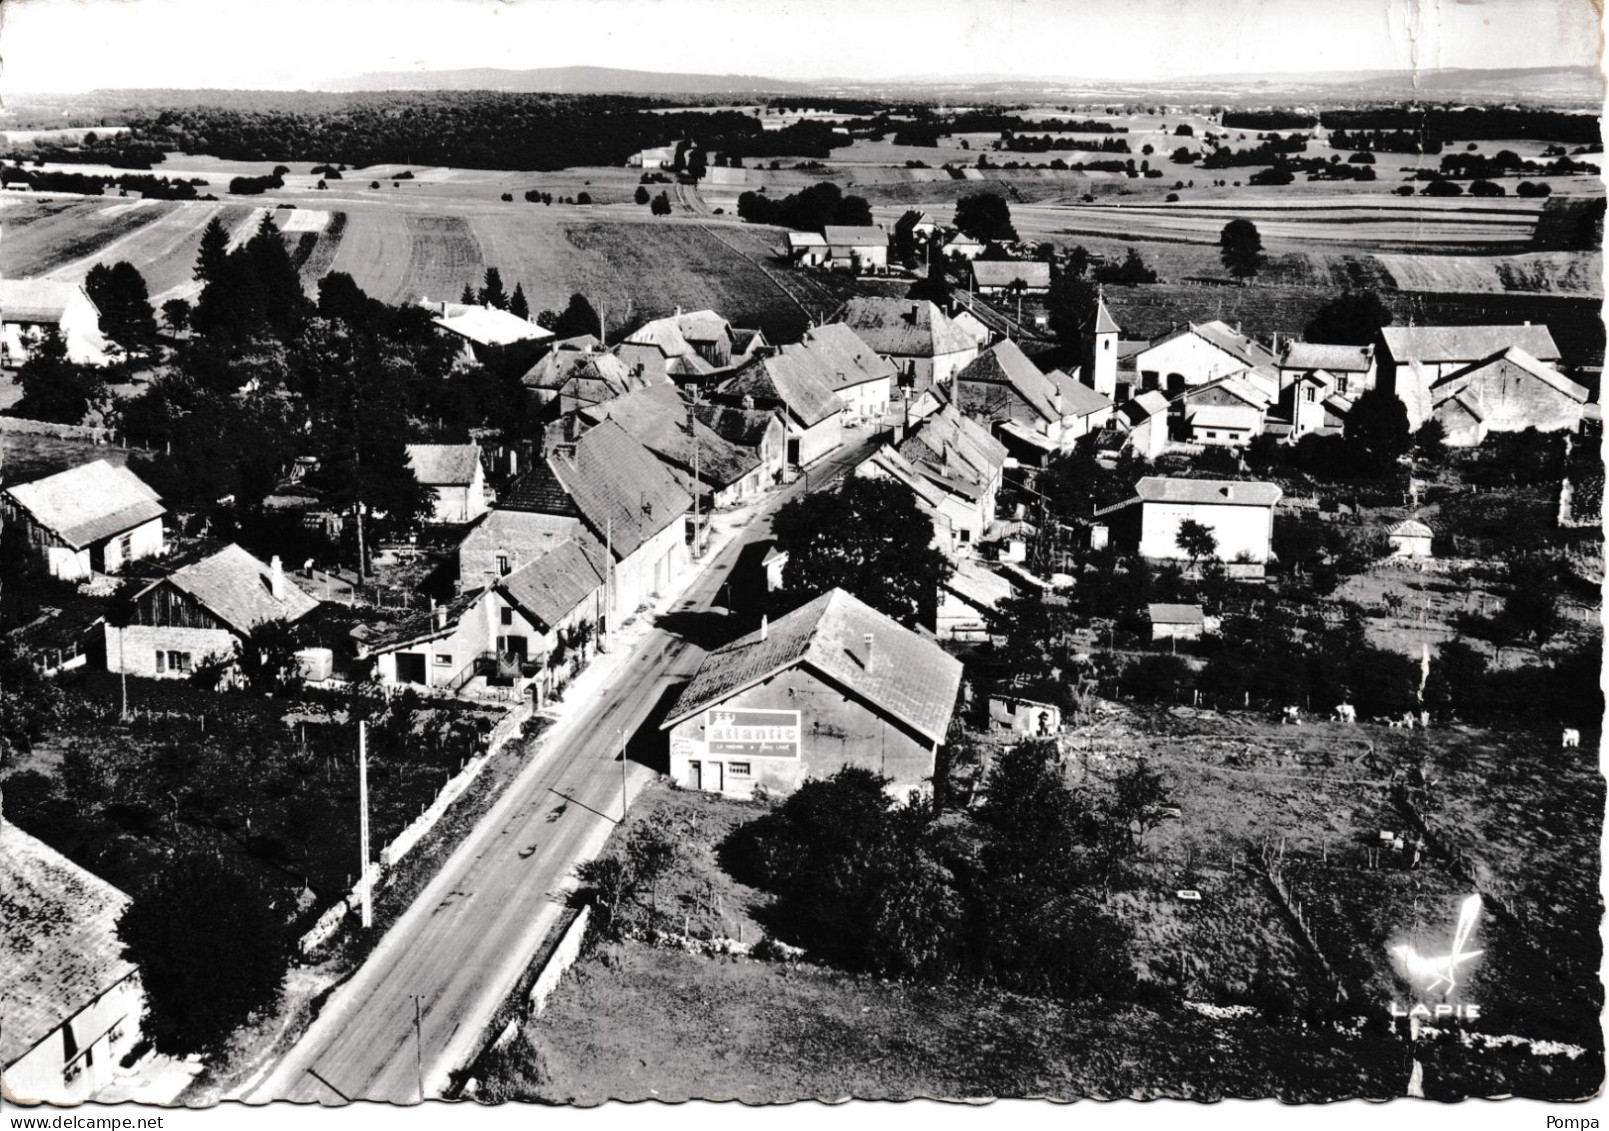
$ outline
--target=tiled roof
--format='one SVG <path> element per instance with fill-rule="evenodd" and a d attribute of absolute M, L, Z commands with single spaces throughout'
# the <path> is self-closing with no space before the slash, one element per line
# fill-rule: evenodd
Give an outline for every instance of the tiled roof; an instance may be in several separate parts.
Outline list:
<path fill-rule="evenodd" d="M 454 304 L 442 304 L 444 312 L 432 320 L 437 326 L 477 344 L 492 346 L 500 346 L 522 341 L 539 341 L 553 336 L 551 331 L 504 310 L 478 305 Z"/>
<path fill-rule="evenodd" d="M 841 589 L 833 589 L 779 619 L 763 632 L 754 632 L 710 653 L 662 725 L 665 729 L 725 700 L 740 691 L 801 663 L 863 702 L 869 710 L 897 720 L 934 743 L 943 743 L 960 685 L 963 665 L 932 641 L 904 627 Z M 865 636 L 873 635 L 872 656 L 866 656 Z"/>
<path fill-rule="evenodd" d="M 1373 363 L 1373 346 L 1353 346 L 1292 341 L 1287 345 L 1279 362 L 1280 368 L 1297 369 L 1321 369 L 1333 372 L 1366 372 Z"/>
<path fill-rule="evenodd" d="M 1150 476 L 1141 478 L 1136 485 L 1137 499 L 1150 502 L 1179 502 L 1203 504 L 1223 504 L 1257 506 L 1274 506 L 1283 494 L 1276 484 L 1253 481 L 1227 481 Z"/>
<path fill-rule="evenodd" d="M 732 327 L 726 319 L 712 310 L 705 310 L 684 313 L 675 317 L 682 334 L 689 342 L 702 341 L 716 341 L 723 337 L 730 339 L 732 335 Z"/>
<path fill-rule="evenodd" d="M 945 249 L 961 247 L 985 247 L 984 243 L 963 232 L 957 232 L 942 245 Z"/>
<path fill-rule="evenodd" d="M 544 632 L 550 631 L 591 596 L 604 584 L 603 547 L 587 537 L 565 542 L 537 559 L 501 578 L 496 586 L 510 601 L 533 619 Z"/>
<path fill-rule="evenodd" d="M 0 1001 L 5 1023 L 0 1029 L 0 1066 L 10 1065 L 111 988 L 135 972 L 135 966 L 123 957 L 115 923 L 130 901 L 128 896 L 9 822 L 0 819 Z"/>
<path fill-rule="evenodd" d="M 0 279 L 0 322 L 39 324 L 59 323 L 68 306 L 79 296 L 95 310 L 94 306 L 81 285 L 46 279 Z"/>
<path fill-rule="evenodd" d="M 417 482 L 427 486 L 463 486 L 471 483 L 479 466 L 480 452 L 478 445 L 408 444 L 405 449 Z"/>
<path fill-rule="evenodd" d="M 599 540 L 611 539 L 614 556 L 620 561 L 691 508 L 692 499 L 663 464 L 616 421 L 605 420 L 585 432 L 573 443 L 555 445 L 533 469 L 511 486 L 503 503 L 507 508 L 581 517 Z"/>
<path fill-rule="evenodd" d="M 750 409 L 702 401 L 693 405 L 696 418 L 717 435 L 731 443 L 757 449 L 763 442 L 772 424 L 777 418 L 776 410 Z"/>
<path fill-rule="evenodd" d="M 528 388 L 558 391 L 573 380 L 593 380 L 622 392 L 633 386 L 633 367 L 616 354 L 581 348 L 554 348 L 533 365 L 521 378 L 522 384 Z M 637 383 L 646 383 L 646 377 Z"/>
<path fill-rule="evenodd" d="M 1400 363 L 1412 361 L 1431 362 L 1474 361 L 1494 356 L 1515 345 L 1535 358 L 1550 362 L 1559 360 L 1560 353 L 1546 324 L 1527 325 L 1427 326 L 1387 327 L 1381 330 L 1381 336 L 1393 359 Z"/>
<path fill-rule="evenodd" d="M 1205 323 L 1191 325 L 1190 330 L 1202 339 L 1235 356 L 1250 366 L 1272 363 L 1274 359 L 1272 352 L 1250 337 L 1239 332 L 1219 319 Z"/>
<path fill-rule="evenodd" d="M 790 247 L 811 247 L 816 246 L 825 247 L 827 243 L 826 239 L 820 233 L 812 232 L 790 231 L 785 234 Z"/>
<path fill-rule="evenodd" d="M 938 508 L 944 501 L 945 491 L 923 474 L 892 446 L 884 446 L 879 448 L 855 468 L 856 473 L 866 477 L 884 476 L 904 485 L 914 493 L 919 504 L 929 511 Z M 863 467 L 871 470 L 862 471 Z"/>
<path fill-rule="evenodd" d="M 475 555 L 507 554 L 513 567 L 517 568 L 549 552 L 565 541 L 584 535 L 587 529 L 578 516 L 509 509 L 501 505 L 489 512 L 470 530 L 459 546 L 460 561 Z M 479 580 L 461 576 L 460 582 L 467 584 Z"/>
<path fill-rule="evenodd" d="M 147 587 L 142 593 L 166 583 L 189 595 L 238 633 L 248 634 L 261 625 L 276 620 L 294 622 L 318 607 L 319 601 L 298 587 L 287 573 L 283 578 L 283 598 L 276 598 L 272 593 L 271 568 L 236 544 L 230 544 L 209 557 L 182 568 Z"/>
<path fill-rule="evenodd" d="M 477 588 L 463 593 L 444 605 L 416 610 L 399 620 L 370 632 L 363 641 L 370 653 L 388 652 L 451 635 L 463 619 L 479 602 L 485 591 Z"/>
<path fill-rule="evenodd" d="M 1450 374 L 1435 383 L 1432 387 L 1432 396 L 1438 403 L 1465 390 L 1472 382 L 1477 373 L 1492 367 L 1506 367 L 1511 371 L 1516 369 L 1536 379 L 1577 402 L 1584 403 L 1590 394 L 1588 390 L 1518 347 L 1508 347 L 1499 353 Z"/>
<path fill-rule="evenodd" d="M 1043 374 L 1012 340 L 1006 339 L 990 347 L 955 375 L 956 396 L 964 410 L 973 415 L 991 416 L 1000 410 L 988 387 L 1004 385 L 1017 394 L 1043 420 L 1058 424 L 1064 417 L 1086 415 L 1112 406 L 1107 398 L 1058 370 Z"/>
<path fill-rule="evenodd" d="M 986 260 L 980 258 L 972 260 L 970 265 L 975 285 L 982 287 L 1005 287 L 1019 279 L 1029 288 L 1047 288 L 1050 283 L 1050 267 L 1048 263 L 1037 261 Z"/>
<path fill-rule="evenodd" d="M 1258 411 L 1252 405 L 1227 405 L 1196 404 L 1186 409 L 1186 416 L 1194 428 L 1223 428 L 1245 430 L 1257 430 L 1260 420 Z"/>
<path fill-rule="evenodd" d="M 736 482 L 760 463 L 758 449 L 730 443 L 700 421 L 689 432 L 687 418 L 690 406 L 673 386 L 656 386 L 639 390 L 583 411 L 584 418 L 614 420 L 660 459 L 690 475 L 696 466 L 699 480 L 719 490 Z"/>
<path fill-rule="evenodd" d="M 718 387 L 721 394 L 729 398 L 752 397 L 755 405 L 781 407 L 807 428 L 843 411 L 844 403 L 809 355 L 797 353 L 760 358 L 747 363 Z"/>
<path fill-rule="evenodd" d="M 975 348 L 975 342 L 932 302 L 888 297 L 858 297 L 849 300 L 835 314 L 831 321 L 844 323 L 874 351 L 885 356 L 916 357 L 943 356 Z"/>
<path fill-rule="evenodd" d="M 997 480 L 1003 469 L 1008 454 L 1006 448 L 979 423 L 962 415 L 953 404 L 947 403 L 917 426 L 898 446 L 897 450 L 915 467 L 948 491 L 974 498 L 982 494 L 989 482 Z"/>
<path fill-rule="evenodd" d="M 1154 624 L 1200 625 L 1204 623 L 1203 606 L 1191 604 L 1151 603 L 1148 607 L 1149 620 Z"/>
<path fill-rule="evenodd" d="M 895 224 L 895 231 L 913 232 L 917 227 L 926 226 L 938 226 L 928 213 L 918 210 L 907 210 Z"/>
<path fill-rule="evenodd" d="M 1388 534 L 1392 536 L 1417 537 L 1433 537 L 1433 530 L 1425 523 L 1412 519 L 1407 519 L 1393 527 Z"/>
<path fill-rule="evenodd" d="M 1118 412 L 1131 424 L 1137 424 L 1155 415 L 1168 413 L 1168 400 L 1159 390 L 1149 390 L 1134 397 L 1118 406 Z"/>
<path fill-rule="evenodd" d="M 99 459 L 35 481 L 7 488 L 6 494 L 39 525 L 76 550 L 122 533 L 167 513 L 154 490 L 127 469 Z"/>
<path fill-rule="evenodd" d="M 1094 314 L 1092 331 L 1097 334 L 1120 333 L 1120 328 L 1112 317 L 1103 296 L 1099 295 Z M 1134 346 L 1143 348 L 1143 343 L 1127 343 Z M 1119 353 L 1123 352 L 1121 346 L 1125 343 L 1120 343 Z M 1136 349 L 1129 352 L 1137 352 Z"/>
<path fill-rule="evenodd" d="M 945 587 L 978 609 L 997 609 L 1000 601 L 1012 597 L 1014 589 L 1010 582 L 981 562 L 974 559 L 964 559 L 956 563 L 952 576 L 944 583 Z"/>
<path fill-rule="evenodd" d="M 889 240 L 888 233 L 879 227 L 871 226 L 846 226 L 828 225 L 822 230 L 828 246 L 875 247 L 887 246 Z"/>
<path fill-rule="evenodd" d="M 829 323 L 807 330 L 801 342 L 782 345 L 782 355 L 803 359 L 837 391 L 881 379 L 892 379 L 897 376 L 897 367 L 861 340 L 850 327 L 841 323 Z"/>

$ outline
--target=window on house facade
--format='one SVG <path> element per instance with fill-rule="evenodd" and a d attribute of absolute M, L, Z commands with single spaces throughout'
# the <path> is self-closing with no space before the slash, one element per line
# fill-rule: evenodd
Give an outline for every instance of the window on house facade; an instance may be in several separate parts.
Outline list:
<path fill-rule="evenodd" d="M 1110 350 L 1112 346 L 1111 340 L 1109 338 L 1103 342 L 1103 348 L 1106 350 Z"/>
<path fill-rule="evenodd" d="M 510 563 L 507 555 L 499 554 L 496 557 L 497 571 L 500 576 L 506 576 L 510 571 Z"/>
<path fill-rule="evenodd" d="M 450 666 L 452 662 L 452 658 L 451 654 L 446 654 L 438 653 L 434 655 L 434 663 L 438 666 Z"/>
<path fill-rule="evenodd" d="M 1349 378 L 1343 374 L 1337 377 L 1336 391 L 1338 395 L 1347 396 L 1349 385 Z"/>
<path fill-rule="evenodd" d="M 192 653 L 173 650 L 157 650 L 155 654 L 155 664 L 156 672 L 160 674 L 170 672 L 190 672 L 192 665 Z"/>
<path fill-rule="evenodd" d="M 124 533 L 118 540 L 117 544 L 120 561 L 127 562 L 132 559 L 132 533 Z"/>
<path fill-rule="evenodd" d="M 505 607 L 500 610 L 500 623 L 505 626 L 511 626 L 514 622 L 513 609 Z"/>
<path fill-rule="evenodd" d="M 751 775 L 751 765 L 747 762 L 730 762 L 727 767 L 728 773 L 734 777 L 746 777 Z"/>
<path fill-rule="evenodd" d="M 1316 400 L 1316 390 L 1312 387 L 1307 387 L 1304 392 L 1305 401 L 1309 403 L 1314 403 Z"/>

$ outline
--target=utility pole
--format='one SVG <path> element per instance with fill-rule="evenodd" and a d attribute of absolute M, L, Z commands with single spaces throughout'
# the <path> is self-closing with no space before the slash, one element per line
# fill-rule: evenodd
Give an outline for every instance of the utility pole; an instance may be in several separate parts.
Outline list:
<path fill-rule="evenodd" d="M 361 862 L 359 886 L 361 895 L 361 924 L 366 931 L 372 927 L 372 911 L 370 885 L 370 843 L 366 745 L 366 722 L 360 721 L 358 725 L 358 752 L 360 827 L 359 831 Z"/>
<path fill-rule="evenodd" d="M 699 501 L 701 492 L 699 443 L 696 428 L 696 415 L 693 405 L 689 404 L 687 411 L 687 424 L 693 447 L 693 479 L 692 483 L 694 526 L 694 558 L 699 556 L 703 541 L 699 521 Z M 696 385 L 694 395 L 696 403 Z"/>
<path fill-rule="evenodd" d="M 414 1012 L 414 1022 L 416 1057 L 416 1080 L 419 1103 L 423 1102 L 425 1097 L 424 1093 L 422 1064 L 421 995 L 413 994 Z"/>
<path fill-rule="evenodd" d="M 604 589 L 605 587 L 605 607 L 604 614 L 608 629 L 607 635 L 612 635 L 614 627 L 614 565 L 612 553 L 612 516 L 606 519 L 606 544 Z"/>
<path fill-rule="evenodd" d="M 626 764 L 627 760 L 625 740 L 622 729 L 617 731 L 620 743 L 620 758 L 622 770 L 621 784 L 622 792 L 622 823 L 625 818 L 627 810 L 627 775 Z"/>

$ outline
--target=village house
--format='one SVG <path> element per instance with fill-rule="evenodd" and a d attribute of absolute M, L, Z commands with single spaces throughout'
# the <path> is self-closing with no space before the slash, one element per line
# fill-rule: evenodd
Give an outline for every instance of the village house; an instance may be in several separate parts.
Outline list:
<path fill-rule="evenodd" d="M 827 247 L 827 267 L 847 267 L 857 272 L 886 271 L 888 264 L 889 235 L 884 229 L 874 226 L 852 226 L 828 225 L 822 230 Z"/>
<path fill-rule="evenodd" d="M 553 337 L 552 332 L 509 311 L 485 305 L 426 301 L 420 304 L 436 314 L 431 320 L 437 327 L 463 341 L 463 360 L 484 365 L 500 372 L 513 373 L 523 371 L 531 365 Z"/>
<path fill-rule="evenodd" d="M 896 237 L 902 237 L 917 241 L 926 241 L 940 231 L 940 225 L 929 213 L 918 210 L 907 210 L 896 223 L 894 230 Z"/>
<path fill-rule="evenodd" d="M 950 497 L 950 504 L 944 508 L 959 546 L 970 547 L 980 541 L 995 519 L 998 496 L 1008 455 L 1007 449 L 980 424 L 962 415 L 953 404 L 947 403 L 910 430 L 894 449 L 920 474 Z"/>
<path fill-rule="evenodd" d="M 832 389 L 828 380 L 810 360 L 797 354 L 756 358 L 717 386 L 710 399 L 723 404 L 781 411 L 786 427 L 789 463 L 805 467 L 838 449 L 843 443 L 844 402 Z"/>
<path fill-rule="evenodd" d="M 863 767 L 890 779 L 890 790 L 900 796 L 927 793 L 960 689 L 962 664 L 937 645 L 841 590 L 834 588 L 793 612 L 709 654 L 661 726 L 669 733 L 671 778 L 682 787 L 748 798 L 759 788 L 771 795 L 790 793 L 808 779 L 827 777 L 845 765 Z"/>
<path fill-rule="evenodd" d="M 1266 386 L 1242 375 L 1216 380 L 1205 385 L 1188 387 L 1171 402 L 1171 410 L 1178 425 L 1176 438 L 1196 444 L 1242 447 L 1265 429 L 1272 400 Z"/>
<path fill-rule="evenodd" d="M 606 419 L 570 440 L 553 444 L 526 473 L 510 485 L 494 508 L 467 534 L 459 549 L 459 586 L 473 588 L 505 575 L 566 540 L 578 539 L 584 534 L 606 546 L 606 596 L 603 632 L 608 632 L 667 587 L 689 566 L 686 521 L 693 500 L 670 471 L 616 421 Z"/>
<path fill-rule="evenodd" d="M 986 244 L 965 233 L 958 231 L 941 244 L 940 252 L 947 259 L 973 260 L 986 249 Z"/>
<path fill-rule="evenodd" d="M 633 364 L 613 352 L 603 350 L 597 339 L 589 335 L 557 343 L 522 376 L 521 380 L 546 419 L 566 416 L 583 408 L 602 403 L 640 388 L 672 384 L 665 372 L 662 357 L 657 357 L 659 365 L 651 370 L 641 357 Z"/>
<path fill-rule="evenodd" d="M 1447 445 L 1464 447 L 1479 445 L 1489 432 L 1515 432 L 1530 429 L 1546 432 L 1578 430 L 1590 393 L 1586 388 L 1514 345 L 1498 354 L 1445 375 L 1430 386 L 1431 418 L 1443 424 Z"/>
<path fill-rule="evenodd" d="M 990 260 L 974 259 L 969 263 L 969 288 L 977 293 L 988 295 L 1009 295 L 1017 293 L 1042 293 L 1049 290 L 1050 282 L 1050 264 L 1038 261 Z"/>
<path fill-rule="evenodd" d="M 1305 435 L 1316 433 L 1322 435 L 1337 434 L 1343 431 L 1346 418 L 1351 411 L 1356 398 L 1339 393 L 1339 377 L 1326 370 L 1318 369 L 1296 373 L 1289 384 L 1282 388 L 1276 411 L 1279 419 L 1268 429 L 1272 434 L 1294 441 Z"/>
<path fill-rule="evenodd" d="M 130 903 L 130 897 L 0 816 L 0 988 L 5 1023 L 0 1028 L 0 1078 L 6 1099 L 65 1105 L 87 1102 L 111 1082 L 122 1060 L 140 1044 L 144 997 L 137 967 L 124 956 L 116 922 Z"/>
<path fill-rule="evenodd" d="M 698 418 L 694 406 L 673 387 L 660 386 L 640 390 L 579 412 L 581 421 L 590 426 L 607 419 L 616 421 L 670 470 L 685 491 L 698 494 L 707 506 L 727 507 L 753 497 L 777 481 L 777 460 L 768 460 L 762 444 L 761 448 L 730 443 Z"/>
<path fill-rule="evenodd" d="M 788 461 L 787 429 L 782 413 L 776 410 L 748 408 L 700 401 L 692 405 L 694 416 L 706 427 L 726 442 L 754 453 L 757 459 L 763 486 L 780 483 L 784 476 Z"/>
<path fill-rule="evenodd" d="M 1168 640 L 1199 641 L 1205 630 L 1205 618 L 1202 606 L 1195 604 L 1150 603 L 1147 612 L 1153 642 Z"/>
<path fill-rule="evenodd" d="M 826 264 L 829 254 L 827 240 L 822 234 L 813 232 L 789 231 L 786 235 L 788 258 L 793 265 L 814 267 Z"/>
<path fill-rule="evenodd" d="M 486 586 L 464 592 L 451 601 L 425 609 L 379 631 L 365 631 L 358 637 L 359 659 L 370 661 L 375 678 L 386 688 L 408 686 L 470 695 L 486 687 L 507 687 L 531 695 L 540 708 L 565 677 L 561 661 L 574 656 L 584 660 L 596 638 L 594 630 L 603 617 L 604 547 L 585 534 L 561 542 Z"/>
<path fill-rule="evenodd" d="M 884 479 L 899 483 L 911 492 L 917 507 L 932 521 L 934 532 L 933 545 L 954 561 L 963 553 L 963 548 L 975 544 L 986 527 L 979 519 L 980 508 L 975 497 L 946 490 L 920 471 L 893 447 L 881 446 L 854 468 L 852 474 L 864 478 Z M 967 539 L 961 539 L 961 530 L 967 530 Z"/>
<path fill-rule="evenodd" d="M 640 365 L 649 376 L 662 372 L 680 386 L 703 383 L 709 377 L 737 368 L 770 345 L 760 331 L 736 329 L 724 318 L 710 309 L 684 313 L 678 306 L 672 315 L 647 322 L 627 336 L 615 349 L 620 357 L 630 365 Z"/>
<path fill-rule="evenodd" d="M 1113 405 L 1106 397 L 1057 369 L 1045 374 L 1008 338 L 991 347 L 955 375 L 955 400 L 964 414 L 990 427 L 1020 462 L 1042 465 L 1049 456 L 1071 450 L 1081 437 L 1104 426 L 1112 417 Z"/>
<path fill-rule="evenodd" d="M 674 164 L 678 148 L 685 143 L 676 142 L 666 145 L 646 148 L 629 155 L 626 161 L 628 167 L 650 170 L 669 168 Z"/>
<path fill-rule="evenodd" d="M 1290 342 L 1280 351 L 1277 366 L 1280 390 L 1285 389 L 1303 376 L 1322 372 L 1331 376 L 1330 388 L 1333 393 L 1354 400 L 1362 393 L 1376 386 L 1378 374 L 1374 345 L 1357 346 L 1311 343 L 1297 340 Z"/>
<path fill-rule="evenodd" d="M 1138 371 L 1142 390 L 1160 389 L 1172 396 L 1191 385 L 1198 385 L 1255 369 L 1263 369 L 1270 381 L 1277 381 L 1274 353 L 1265 346 L 1223 322 L 1217 320 L 1204 323 L 1189 323 L 1151 342 L 1149 346 L 1134 355 L 1134 365 Z"/>
<path fill-rule="evenodd" d="M 950 317 L 953 324 L 959 330 L 971 341 L 977 350 L 981 351 L 993 343 L 998 336 L 968 309 L 957 309 Z"/>
<path fill-rule="evenodd" d="M 67 359 L 77 364 L 104 365 L 109 363 L 108 344 L 100 329 L 100 313 L 81 284 L 45 279 L 0 279 L 0 362 L 13 367 L 22 366 L 45 338 L 52 334 L 57 335 L 65 347 Z"/>
<path fill-rule="evenodd" d="M 208 661 L 226 660 L 260 628 L 274 622 L 293 624 L 316 609 L 320 602 L 288 579 L 277 556 L 267 565 L 234 543 L 149 585 L 134 595 L 126 626 L 105 626 L 107 670 L 150 678 L 186 678 Z"/>
<path fill-rule="evenodd" d="M 428 521 L 439 523 L 463 523 L 473 521 L 489 509 L 488 490 L 479 446 L 475 444 L 446 445 L 440 444 L 410 444 L 405 447 L 409 463 L 418 482 L 434 495 L 433 509 Z"/>
<path fill-rule="evenodd" d="M 1408 412 L 1410 428 L 1415 430 L 1431 416 L 1436 406 L 1431 390 L 1438 382 L 1460 370 L 1498 357 L 1511 347 L 1517 347 L 1525 354 L 1549 369 L 1556 369 L 1561 355 L 1546 325 L 1526 323 L 1519 325 L 1442 326 L 1407 326 L 1382 328 L 1377 344 L 1378 386 L 1401 398 Z"/>
<path fill-rule="evenodd" d="M 781 346 L 782 356 L 797 359 L 826 378 L 829 385 L 844 403 L 845 421 L 858 423 L 876 421 L 889 411 L 898 374 L 893 363 L 879 355 L 842 323 L 830 323 L 808 329 L 800 342 Z"/>
<path fill-rule="evenodd" d="M 1213 557 L 1224 564 L 1230 577 L 1262 579 L 1270 556 L 1274 509 L 1283 493 L 1277 485 L 1263 482 L 1206 480 L 1148 476 L 1138 480 L 1135 497 L 1095 512 L 1095 518 L 1106 520 L 1113 543 L 1153 561 L 1183 563 L 1190 557 L 1178 544 L 1180 528 L 1185 521 L 1193 521 L 1211 530 L 1218 544 Z"/>
<path fill-rule="evenodd" d="M 1391 556 L 1411 558 L 1432 558 L 1433 531 L 1427 524 L 1414 519 L 1407 519 L 1393 527 L 1388 533 L 1388 540 L 1391 547 Z"/>
<path fill-rule="evenodd" d="M 1000 602 L 1014 595 L 1012 584 L 984 563 L 974 558 L 958 560 L 949 578 L 940 585 L 934 623 L 935 635 L 941 640 L 968 642 L 983 642 L 990 639 L 990 616 L 998 609 Z"/>
<path fill-rule="evenodd" d="M 1160 391 L 1150 390 L 1139 394 L 1117 406 L 1112 419 L 1112 431 L 1121 439 L 1121 443 L 1142 459 L 1154 460 L 1168 450 L 1170 442 L 1170 408 L 1168 400 Z"/>
<path fill-rule="evenodd" d="M 165 549 L 164 516 L 167 512 L 154 490 L 127 469 L 99 459 L 41 479 L 7 488 L 0 496 L 6 542 L 20 546 L 29 565 L 63 581 L 82 581 L 98 573 L 117 573 L 131 561 L 162 555 Z"/>
<path fill-rule="evenodd" d="M 947 385 L 955 373 L 976 358 L 979 349 L 976 340 L 957 326 L 942 309 L 928 301 L 887 297 L 857 297 L 846 302 L 829 321 L 843 323 L 875 352 L 894 364 L 900 375 L 898 384 L 920 391 L 939 385 Z"/>

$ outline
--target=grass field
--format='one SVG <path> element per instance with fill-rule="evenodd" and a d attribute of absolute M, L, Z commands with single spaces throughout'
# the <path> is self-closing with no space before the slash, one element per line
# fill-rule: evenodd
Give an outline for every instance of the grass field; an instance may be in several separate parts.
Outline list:
<path fill-rule="evenodd" d="M 1438 293 L 1487 293 L 1524 292 L 1603 296 L 1603 262 L 1601 252 L 1536 252 L 1498 257 L 1381 254 L 1377 258 L 1399 290 Z"/>
<path fill-rule="evenodd" d="M 27 482 L 96 460 L 105 460 L 117 466 L 125 464 L 130 454 L 128 449 L 40 435 L 30 435 L 0 432 L 0 465 L 4 470 L 4 481 L 9 484 Z"/>

